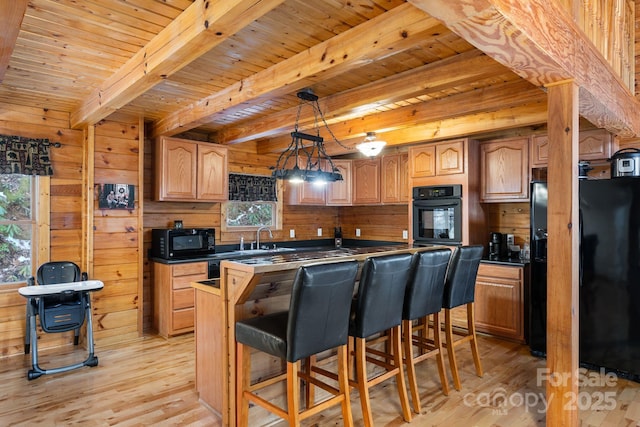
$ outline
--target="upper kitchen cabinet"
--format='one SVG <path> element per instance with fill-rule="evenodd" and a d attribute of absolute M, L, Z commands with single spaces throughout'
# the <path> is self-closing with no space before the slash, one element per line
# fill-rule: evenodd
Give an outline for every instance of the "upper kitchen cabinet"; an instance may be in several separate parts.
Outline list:
<path fill-rule="evenodd" d="M 326 201 L 326 185 L 321 185 L 310 182 L 291 182 L 287 181 L 285 185 L 285 190 L 287 194 L 286 199 L 288 204 L 295 205 L 325 205 Z M 298 166 L 302 169 L 306 168 L 306 163 L 304 159 L 300 158 L 298 160 Z M 323 166 L 324 171 L 328 170 L 327 166 Z"/>
<path fill-rule="evenodd" d="M 514 138 L 508 139 L 484 142 L 480 144 L 480 170 L 481 174 L 480 185 L 480 202 L 521 202 L 529 199 L 529 165 L 528 161 L 529 143 L 529 138 Z"/>
<path fill-rule="evenodd" d="M 161 137 L 157 140 L 156 149 L 156 199 L 162 201 L 211 202 L 228 200 L 228 151 L 226 147 L 214 144 L 179 139 L 167 137 Z"/>
<path fill-rule="evenodd" d="M 449 141 L 436 143 L 429 143 L 409 148 L 410 176 L 414 178 L 440 176 L 465 173 L 464 166 L 464 140 Z"/>
<path fill-rule="evenodd" d="M 368 159 L 354 160 L 352 165 L 353 189 L 353 205 L 364 204 L 378 204 L 381 202 L 380 181 L 380 167 L 381 163 L 380 158 Z"/>
<path fill-rule="evenodd" d="M 614 151 L 613 140 L 610 133 L 603 129 L 593 129 L 591 130 L 581 131 L 579 135 L 579 159 L 591 161 L 598 160 L 604 160 L 610 158 Z M 548 167 L 548 136 L 545 134 L 533 136 L 532 139 L 530 153 L 530 163 L 532 168 Z"/>
<path fill-rule="evenodd" d="M 326 199 L 325 190 L 325 186 L 316 184 L 309 182 L 287 182 L 285 187 L 288 194 L 287 200 L 288 204 L 295 205 L 325 205 Z"/>
<path fill-rule="evenodd" d="M 409 202 L 408 163 L 408 153 L 400 153 L 383 156 L 381 162 L 381 202 L 385 204 L 405 204 Z"/>
<path fill-rule="evenodd" d="M 343 179 L 342 181 L 336 181 L 328 184 L 326 190 L 326 205 L 337 206 L 348 206 L 352 204 L 352 160 L 332 160 L 335 168 L 342 175 Z"/>

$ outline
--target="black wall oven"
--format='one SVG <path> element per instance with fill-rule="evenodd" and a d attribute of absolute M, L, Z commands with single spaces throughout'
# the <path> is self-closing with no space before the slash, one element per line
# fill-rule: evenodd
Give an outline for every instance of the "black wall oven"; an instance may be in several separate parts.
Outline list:
<path fill-rule="evenodd" d="M 414 245 L 438 244 L 457 245 L 462 245 L 462 185 L 448 185 L 444 186 L 413 187 L 413 233 Z"/>

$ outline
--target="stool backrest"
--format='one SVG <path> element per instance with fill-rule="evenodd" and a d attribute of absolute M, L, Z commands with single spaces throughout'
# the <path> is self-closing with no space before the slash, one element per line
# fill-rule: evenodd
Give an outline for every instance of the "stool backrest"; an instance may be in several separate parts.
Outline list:
<path fill-rule="evenodd" d="M 352 322 L 350 328 L 350 334 L 360 338 L 365 338 L 376 333 L 386 330 L 402 323 L 402 311 L 406 286 L 410 275 L 412 255 L 408 253 L 369 257 L 364 261 L 356 299 L 352 313 Z"/>
<path fill-rule="evenodd" d="M 358 262 L 354 261 L 310 265 L 300 267 L 295 275 L 291 297 L 287 329 L 287 361 L 293 362 L 317 353 L 346 344 L 348 339 L 348 327 L 350 310 L 358 268 Z"/>
<path fill-rule="evenodd" d="M 48 262 L 43 264 L 38 268 L 37 275 L 37 283 L 40 285 L 47 285 L 72 282 L 80 281 L 81 275 L 80 268 L 75 263 L 67 261 L 61 261 L 57 262 Z"/>
<path fill-rule="evenodd" d="M 452 257 L 445 285 L 443 304 L 444 308 L 451 308 L 470 303 L 474 301 L 475 292 L 475 285 L 477 273 L 484 249 L 482 245 L 474 245 L 472 246 L 462 246 L 457 248 Z"/>
<path fill-rule="evenodd" d="M 408 282 L 404 300 L 403 315 L 403 319 L 408 320 L 414 320 L 431 314 L 440 312 L 442 308 L 443 295 L 447 270 L 451 256 L 451 249 L 445 249 L 428 250 L 414 253 L 412 261 L 411 275 Z"/>

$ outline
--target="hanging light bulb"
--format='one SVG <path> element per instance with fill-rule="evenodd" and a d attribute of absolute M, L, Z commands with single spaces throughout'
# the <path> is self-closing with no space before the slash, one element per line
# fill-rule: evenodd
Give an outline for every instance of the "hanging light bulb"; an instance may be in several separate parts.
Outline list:
<path fill-rule="evenodd" d="M 367 132 L 367 135 L 364 139 L 364 141 L 356 146 L 357 149 L 366 156 L 373 157 L 379 154 L 387 143 L 384 141 L 377 139 L 375 132 Z"/>

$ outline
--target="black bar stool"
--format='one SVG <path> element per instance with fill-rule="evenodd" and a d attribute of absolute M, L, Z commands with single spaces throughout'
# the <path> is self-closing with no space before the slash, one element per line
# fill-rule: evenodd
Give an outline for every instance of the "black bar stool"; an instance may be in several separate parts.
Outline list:
<path fill-rule="evenodd" d="M 249 401 L 265 408 L 288 421 L 290 426 L 298 426 L 302 420 L 334 405 L 341 404 L 345 426 L 353 426 L 349 395 L 347 346 L 350 309 L 358 267 L 357 261 L 309 265 L 300 267 L 297 271 L 294 279 L 289 311 L 271 314 L 236 322 L 237 385 L 238 426 L 248 426 Z M 338 363 L 338 390 L 333 386 L 307 374 L 299 369 L 300 360 L 337 347 Z M 250 385 L 250 350 L 244 347 L 249 346 L 287 361 L 287 373 Z M 300 378 L 329 391 L 333 396 L 318 404 L 307 401 L 306 410 L 300 412 Z M 287 381 L 287 410 L 283 409 L 259 396 L 254 392 L 284 379 Z"/>
<path fill-rule="evenodd" d="M 484 248 L 478 244 L 473 246 L 464 246 L 457 248 L 453 255 L 445 284 L 443 303 L 445 310 L 445 326 L 446 346 L 454 383 L 455 390 L 460 390 L 461 386 L 455 354 L 455 347 L 466 342 L 470 343 L 474 363 L 477 375 L 482 378 L 483 372 L 479 356 L 475 326 L 474 305 L 475 285 L 477 273 Z M 451 319 L 451 309 L 466 304 L 467 312 L 467 331 L 458 330 L 454 331 Z M 464 337 L 454 341 L 453 334 Z"/>
<path fill-rule="evenodd" d="M 443 349 L 440 337 L 440 328 L 439 313 L 442 309 L 442 305 L 446 274 L 451 255 L 451 249 L 438 249 L 416 252 L 413 256 L 411 274 L 405 294 L 403 312 L 403 337 L 404 357 L 413 404 L 414 412 L 420 413 L 421 409 L 415 370 L 415 364 L 436 355 L 438 369 L 443 392 L 447 396 L 449 389 L 444 366 Z M 433 338 L 429 338 L 429 318 L 433 314 Z M 419 321 L 414 329 L 414 323 L 417 319 Z M 417 352 L 413 351 L 416 346 Z"/>
<path fill-rule="evenodd" d="M 370 257 L 365 260 L 362 270 L 356 298 L 354 302 L 349 330 L 349 335 L 355 338 L 355 352 L 356 378 L 351 382 L 359 391 L 365 427 L 373 426 L 373 420 L 369 396 L 369 388 L 395 375 L 404 420 L 408 422 L 412 420 L 404 377 L 402 357 L 401 336 L 402 311 L 406 286 L 410 274 L 412 255 L 408 253 Z M 381 351 L 367 346 L 367 338 L 390 330 L 390 344 L 393 361 L 389 360 L 387 351 Z M 383 367 L 385 371 L 371 378 L 367 378 L 367 362 Z"/>

